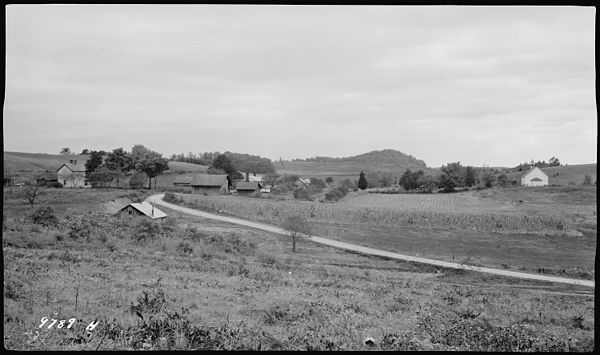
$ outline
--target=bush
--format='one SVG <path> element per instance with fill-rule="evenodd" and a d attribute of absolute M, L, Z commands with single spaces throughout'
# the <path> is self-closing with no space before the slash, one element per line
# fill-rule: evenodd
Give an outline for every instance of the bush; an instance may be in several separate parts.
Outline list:
<path fill-rule="evenodd" d="M 308 191 L 306 189 L 302 188 L 296 188 L 293 192 L 294 198 L 301 199 L 308 199 L 309 195 Z"/>
<path fill-rule="evenodd" d="M 273 187 L 271 190 L 271 194 L 278 195 L 285 194 L 289 192 L 289 190 L 286 185 L 280 185 Z"/>
<path fill-rule="evenodd" d="M 140 218 L 135 224 L 133 230 L 133 237 L 137 242 L 155 239 L 161 234 L 163 233 L 162 227 L 158 222 L 145 218 Z"/>
<path fill-rule="evenodd" d="M 170 192 L 166 192 L 163 198 L 163 201 L 171 203 L 175 203 L 179 201 L 179 200 L 175 195 L 174 193 Z"/>
<path fill-rule="evenodd" d="M 342 198 L 349 192 L 347 188 L 343 187 L 337 187 L 330 190 L 330 191 L 325 194 L 325 199 L 328 201 L 337 201 Z"/>
<path fill-rule="evenodd" d="M 58 225 L 58 218 L 54 214 L 54 210 L 49 206 L 40 206 L 29 216 L 30 220 L 34 223 L 47 227 L 52 227 Z"/>

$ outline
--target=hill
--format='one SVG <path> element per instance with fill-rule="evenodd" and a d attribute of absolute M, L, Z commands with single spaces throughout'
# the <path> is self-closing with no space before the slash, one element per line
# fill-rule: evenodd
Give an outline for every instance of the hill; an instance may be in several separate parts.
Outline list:
<path fill-rule="evenodd" d="M 4 174 L 11 174 L 52 171 L 55 171 L 63 164 L 69 163 L 70 160 L 76 160 L 80 163 L 84 163 L 90 157 L 87 155 L 64 155 L 56 154 L 34 153 L 9 152 L 5 151 L 3 156 L 4 158 Z"/>
<path fill-rule="evenodd" d="M 435 169 L 429 169 L 423 160 L 420 160 L 410 155 L 391 149 L 387 149 L 379 151 L 373 151 L 355 156 L 339 158 L 321 157 L 310 158 L 301 160 L 274 162 L 273 164 L 278 174 L 295 174 L 308 177 L 345 176 L 357 176 L 360 171 L 369 172 L 387 172 L 399 175 L 403 174 L 408 169 L 415 171 L 422 170 L 426 173 L 432 174 Z"/>
<path fill-rule="evenodd" d="M 590 175 L 592 183 L 593 185 L 597 180 L 597 164 L 581 164 L 579 165 L 565 165 L 540 168 L 544 173 L 548 175 L 549 181 L 549 185 L 559 185 L 563 186 L 572 185 L 582 185 L 585 175 Z M 507 175 L 510 181 L 514 180 L 520 184 L 520 178 L 524 172 L 515 172 Z"/>
<path fill-rule="evenodd" d="M 33 153 L 9 152 L 4 151 L 4 176 L 23 176 L 38 172 L 47 172 L 45 171 L 55 172 L 61 165 L 69 163 L 72 160 L 76 160 L 80 163 L 84 163 L 89 159 L 89 155 L 65 155 L 55 154 Z M 188 173 L 206 173 L 208 168 L 207 166 L 182 162 L 168 161 L 169 168 L 166 172 L 175 174 Z"/>

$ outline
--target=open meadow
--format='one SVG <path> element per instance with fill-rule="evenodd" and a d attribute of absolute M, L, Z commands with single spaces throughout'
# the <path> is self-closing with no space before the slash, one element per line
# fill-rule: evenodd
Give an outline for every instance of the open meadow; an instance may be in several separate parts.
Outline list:
<path fill-rule="evenodd" d="M 11 350 L 213 349 L 347 350 L 459 350 L 504 351 L 539 350 L 592 351 L 594 336 L 594 299 L 588 288 L 497 277 L 463 271 L 450 270 L 353 254 L 308 242 L 300 243 L 296 252 L 292 252 L 289 240 L 282 236 L 185 215 L 166 209 L 169 219 L 159 224 L 144 220 L 128 222 L 94 211 L 93 206 L 124 196 L 141 197 L 138 191 L 66 190 L 48 190 L 47 205 L 62 211 L 58 202 L 74 193 L 96 194 L 77 201 L 78 207 L 59 217 L 57 223 L 44 225 L 32 223 L 23 212 L 3 220 L 4 296 L 4 345 Z M 18 206 L 18 199 L 5 200 L 5 215 Z M 68 321 L 58 330 L 58 323 L 48 330 L 52 319 Z M 95 321 L 99 321 L 93 331 L 84 329 Z M 65 328 L 71 318 L 77 319 L 71 328 Z M 365 345 L 365 337 L 373 337 L 373 343 Z M 50 320 L 40 328 L 44 316 Z"/>

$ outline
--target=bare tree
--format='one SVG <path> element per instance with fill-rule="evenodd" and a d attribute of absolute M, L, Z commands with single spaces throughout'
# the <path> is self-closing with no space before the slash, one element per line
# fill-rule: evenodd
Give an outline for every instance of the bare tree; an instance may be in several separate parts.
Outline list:
<path fill-rule="evenodd" d="M 295 253 L 296 247 L 296 243 L 305 237 L 310 235 L 311 230 L 309 225 L 306 220 L 299 216 L 294 215 L 286 218 L 283 222 L 283 228 L 290 233 L 292 244 L 292 249 Z"/>
<path fill-rule="evenodd" d="M 22 187 L 21 191 L 22 197 L 26 199 L 29 203 L 32 209 L 36 201 L 42 194 L 42 189 L 41 191 L 42 183 L 38 178 L 39 177 L 35 177 L 29 181 Z"/>

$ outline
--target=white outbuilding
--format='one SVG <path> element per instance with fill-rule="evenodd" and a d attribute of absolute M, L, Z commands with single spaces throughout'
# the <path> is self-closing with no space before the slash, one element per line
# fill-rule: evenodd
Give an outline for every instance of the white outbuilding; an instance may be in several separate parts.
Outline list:
<path fill-rule="evenodd" d="M 521 177 L 521 185 L 529 187 L 536 186 L 548 186 L 548 177 L 542 170 L 537 167 L 533 167 Z"/>

